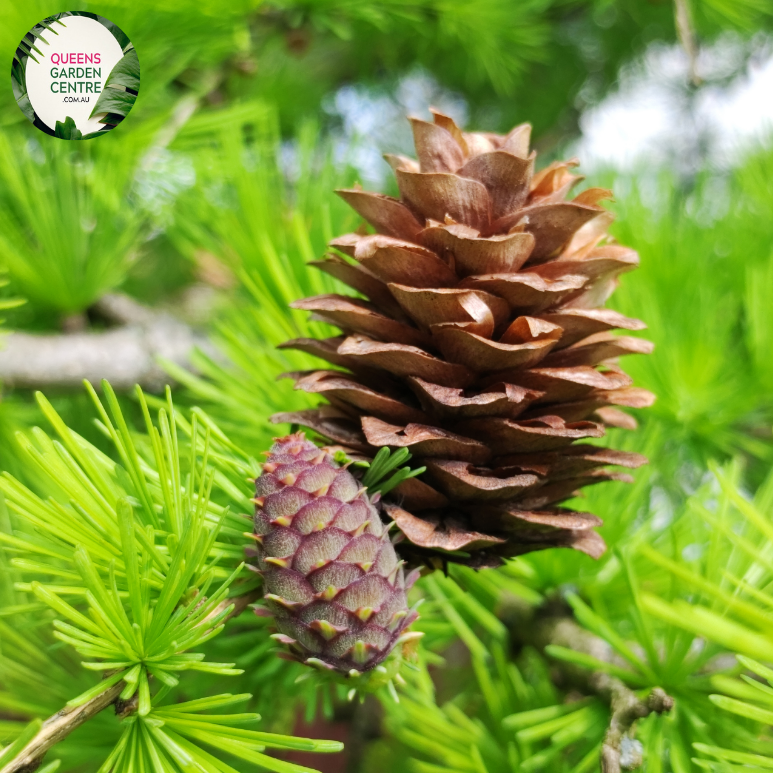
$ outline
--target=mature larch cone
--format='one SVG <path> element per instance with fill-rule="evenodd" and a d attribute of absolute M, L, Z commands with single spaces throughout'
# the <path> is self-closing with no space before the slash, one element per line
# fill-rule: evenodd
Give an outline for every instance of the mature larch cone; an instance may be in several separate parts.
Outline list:
<path fill-rule="evenodd" d="M 598 557 L 606 546 L 593 528 L 602 523 L 595 515 L 556 507 L 584 486 L 607 480 L 630 480 L 630 476 L 606 469 L 611 465 L 633 468 L 647 461 L 642 456 L 575 441 L 603 437 L 606 426 L 635 427 L 635 421 L 617 407 L 646 407 L 654 400 L 648 391 L 634 387 L 616 363 L 619 355 L 652 351 L 649 341 L 612 332 L 642 330 L 644 323 L 601 307 L 616 286 L 620 274 L 638 266 L 637 253 L 614 242 L 606 232 L 613 216 L 598 203 L 612 192 L 594 187 L 567 201 L 568 193 L 582 178 L 571 173 L 576 161 L 554 163 L 535 174 L 535 152 L 529 153 L 530 125 L 519 125 L 507 135 L 461 132 L 450 117 L 434 112 L 434 124 L 412 118 L 418 163 L 405 157 L 386 156 L 396 173 L 401 199 L 355 189 L 338 192 L 377 232 L 345 234 L 330 244 L 338 252 L 315 264 L 368 299 L 329 294 L 292 304 L 341 329 L 343 335 L 325 340 L 298 339 L 283 345 L 318 356 L 336 368 L 291 374 L 298 389 L 323 396 L 329 404 L 316 409 L 275 416 L 274 421 L 299 423 L 357 454 L 371 458 L 380 447 L 407 448 L 427 472 L 397 488 L 384 507 L 407 539 L 398 549 L 416 563 L 455 560 L 481 566 L 538 549 L 566 545 Z"/>

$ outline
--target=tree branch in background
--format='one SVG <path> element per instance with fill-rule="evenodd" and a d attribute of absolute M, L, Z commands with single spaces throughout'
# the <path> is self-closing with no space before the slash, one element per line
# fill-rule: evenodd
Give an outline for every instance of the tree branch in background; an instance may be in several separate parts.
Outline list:
<path fill-rule="evenodd" d="M 228 62 L 224 67 L 207 71 L 192 92 L 181 97 L 175 105 L 169 119 L 157 133 L 151 145 L 140 160 L 137 171 L 138 175 L 151 169 L 158 160 L 160 155 L 170 144 L 200 106 L 203 99 L 210 93 L 216 89 L 225 78 Z"/>
<path fill-rule="evenodd" d="M 638 767 L 643 763 L 638 751 L 626 754 L 626 739 L 632 739 L 632 729 L 636 720 L 645 718 L 652 713 L 667 713 L 674 707 L 674 699 L 666 694 L 661 688 L 654 688 L 644 701 L 640 699 L 618 678 L 596 671 L 589 679 L 590 686 L 599 696 L 609 701 L 612 715 L 601 749 L 601 773 L 621 773 L 624 765 L 627 770 Z"/>
<path fill-rule="evenodd" d="M 39 765 L 47 752 L 86 722 L 111 705 L 116 705 L 116 713 L 122 718 L 129 715 L 136 706 L 136 702 L 131 699 L 118 706 L 119 697 L 125 686 L 124 682 L 120 681 L 80 706 L 70 709 L 66 707 L 45 721 L 37 734 L 19 753 L 13 760 L 1 769 L 0 773 L 32 773 Z M 202 626 L 233 605 L 232 611 L 220 624 L 224 624 L 238 616 L 261 596 L 260 591 L 254 591 L 243 595 L 224 600 L 201 622 Z"/>
<path fill-rule="evenodd" d="M 596 695 L 609 704 L 611 713 L 610 720 L 601 749 L 601 773 L 621 773 L 622 769 L 633 769 L 639 767 L 642 761 L 638 752 L 639 746 L 633 739 L 633 727 L 637 719 L 645 718 L 652 713 L 667 713 L 674 707 L 674 699 L 659 688 L 654 688 L 646 698 L 641 699 L 619 679 L 603 671 L 592 671 L 564 662 L 556 663 L 562 680 L 577 686 L 582 692 Z M 569 614 L 554 615 L 552 610 L 540 620 L 540 610 L 532 623 L 532 635 L 526 643 L 533 644 L 543 650 L 550 645 L 562 647 L 590 656 L 599 661 L 616 665 L 624 665 L 607 642 L 584 629 Z M 526 630 L 520 624 L 515 629 L 516 636 L 519 629 Z"/>
<path fill-rule="evenodd" d="M 169 382 L 169 377 L 158 364 L 159 357 L 187 367 L 193 347 L 203 348 L 211 355 L 217 355 L 206 338 L 197 334 L 186 324 L 170 315 L 147 308 L 125 295 L 108 293 L 95 303 L 88 311 L 120 327 L 102 332 L 88 332 L 89 317 L 84 311 L 65 316 L 62 322 L 63 334 L 37 335 L 14 331 L 5 336 L 0 353 L 0 381 L 11 387 L 34 389 L 57 389 L 80 388 L 84 379 L 96 383 L 107 378 L 117 390 L 132 389 L 136 384 L 155 392 Z M 195 113 L 204 100 L 226 77 L 228 62 L 224 67 L 208 70 L 196 86 L 176 103 L 167 122 L 161 127 L 138 163 L 135 178 L 144 174 L 156 164 L 160 156 Z"/>
<path fill-rule="evenodd" d="M 60 335 L 40 335 L 18 332 L 6 334 L 0 352 L 0 380 L 9 386 L 34 389 L 59 388 L 80 388 L 84 379 L 97 383 L 106 378 L 118 390 L 127 390 L 138 384 L 150 390 L 158 390 L 170 379 L 158 364 L 158 358 L 164 358 L 178 365 L 186 365 L 195 346 L 214 353 L 206 338 L 169 314 L 152 310 L 123 295 L 107 294 L 92 307 L 92 311 L 106 320 L 120 326 L 101 332 L 82 332 Z"/>
<path fill-rule="evenodd" d="M 674 0 L 675 24 L 678 38 L 688 57 L 689 63 L 690 80 L 693 86 L 700 86 L 702 81 L 697 71 L 697 67 L 698 47 L 690 8 L 689 4 L 689 0 Z"/>

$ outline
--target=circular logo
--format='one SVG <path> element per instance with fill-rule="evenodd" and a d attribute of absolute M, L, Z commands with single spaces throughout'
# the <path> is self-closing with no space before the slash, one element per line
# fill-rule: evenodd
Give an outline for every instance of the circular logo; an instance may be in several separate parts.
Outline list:
<path fill-rule="evenodd" d="M 64 12 L 48 17 L 33 27 L 24 37 L 15 51 L 12 66 L 12 84 L 17 104 L 30 121 L 40 130 L 50 135 L 69 140 L 91 139 L 106 133 L 122 122 L 135 103 L 140 87 L 140 65 L 136 51 L 124 32 L 110 21 L 93 13 L 81 12 Z"/>

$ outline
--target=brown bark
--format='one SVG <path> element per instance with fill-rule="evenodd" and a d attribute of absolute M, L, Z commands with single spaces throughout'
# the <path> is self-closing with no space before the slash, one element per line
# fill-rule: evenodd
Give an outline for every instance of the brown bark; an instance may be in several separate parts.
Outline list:
<path fill-rule="evenodd" d="M 32 741 L 18 754 L 16 758 L 5 766 L 0 773 L 30 773 L 36 769 L 46 752 L 87 721 L 115 702 L 123 689 L 125 684 L 121 681 L 81 706 L 71 710 L 65 708 L 45 721 L 41 729 Z"/>
<path fill-rule="evenodd" d="M 674 707 L 674 699 L 658 687 L 654 688 L 645 699 L 641 699 L 619 679 L 603 671 L 589 671 L 581 667 L 562 662 L 559 667 L 560 678 L 585 692 L 596 695 L 610 705 L 610 719 L 601 750 L 601 773 L 622 773 L 621 760 L 624 738 L 632 739 L 636 720 L 645 718 L 652 713 L 667 713 Z M 556 645 L 589 655 L 602 662 L 621 665 L 612 648 L 607 642 L 584 629 L 566 614 L 562 614 L 534 620 L 533 635 L 529 637 L 529 643 L 543 649 L 548 645 Z M 626 764 L 626 769 L 638 767 L 640 763 L 633 761 Z"/>

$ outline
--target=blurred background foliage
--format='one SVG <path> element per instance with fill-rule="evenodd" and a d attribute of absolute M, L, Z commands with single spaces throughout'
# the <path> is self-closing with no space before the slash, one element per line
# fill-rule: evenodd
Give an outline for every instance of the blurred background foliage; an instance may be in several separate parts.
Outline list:
<path fill-rule="evenodd" d="M 203 408 L 230 438 L 221 457 L 257 457 L 276 432 L 267 417 L 309 404 L 277 375 L 306 366 L 305 356 L 275 349 L 283 340 L 323 329 L 286 305 L 302 296 L 332 290 L 336 282 L 307 264 L 323 257 L 330 238 L 356 228 L 359 222 L 331 190 L 359 181 L 371 188 L 390 185 L 379 152 L 408 150 L 407 112 L 422 114 L 434 103 L 476 129 L 503 131 L 521 121 L 531 121 L 540 164 L 577 152 L 591 183 L 615 190 L 613 234 L 641 254 L 641 269 L 625 276 L 609 305 L 647 322 L 656 353 L 625 363 L 638 384 L 658 394 L 656 405 L 639 416 L 639 432 L 614 431 L 612 445 L 651 457 L 631 487 L 616 482 L 591 489 L 581 506 L 604 517 L 603 536 L 616 548 L 596 563 L 577 553 L 554 551 L 520 558 L 501 570 L 476 574 L 466 569 L 422 579 L 424 647 L 399 704 L 388 698 L 355 711 L 334 689 L 297 680 L 299 668 L 276 659 L 262 619 L 242 619 L 206 648 L 213 659 L 237 663 L 243 686 L 271 729 L 345 738 L 349 756 L 314 762 L 325 771 L 413 770 L 419 773 L 538 771 L 594 772 L 609 715 L 608 705 L 552 678 L 557 663 L 594 668 L 559 648 L 544 652 L 524 634 L 545 604 L 555 605 L 616 652 L 615 674 L 636 691 L 662 687 L 677 699 L 674 712 L 642 721 L 639 733 L 648 773 L 771 769 L 773 716 L 765 666 L 772 661 L 773 497 L 773 237 L 773 144 L 761 118 L 773 84 L 773 4 L 761 0 L 620 0 L 166 0 L 107 0 L 68 7 L 103 14 L 129 34 L 141 61 L 142 89 L 134 109 L 117 131 L 95 141 L 68 144 L 37 133 L 14 104 L 10 84 L 0 91 L 0 308 L 4 329 L 50 334 L 104 329 L 93 304 L 116 289 L 201 329 L 215 346 L 194 355 L 191 369 L 167 363 L 178 406 Z M 24 721 L 48 714 L 90 685 L 87 674 L 47 635 L 0 550 L 0 745 L 16 737 Z M 40 472 L 22 455 L 17 435 L 42 422 L 31 391 L 5 386 L 0 401 L 0 465 L 41 495 L 50 493 Z M 17 42 L 32 25 L 61 8 L 43 0 L 0 0 L 0 57 L 10 63 Z M 100 716 L 99 727 L 79 734 L 61 755 L 67 770 L 95 770 L 116 730 L 112 717 Z M 96 447 L 111 453 L 80 389 L 47 395 L 67 425 Z M 216 675 L 186 681 L 185 698 L 215 694 L 221 686 Z M 245 483 L 236 476 L 214 494 L 246 508 Z M 131 395 L 118 395 L 120 403 L 141 436 L 140 410 Z M 13 519 L 0 501 L 0 529 L 10 533 Z M 679 41 L 701 46 L 692 66 Z M 678 8 L 688 15 L 687 29 L 674 23 Z"/>

